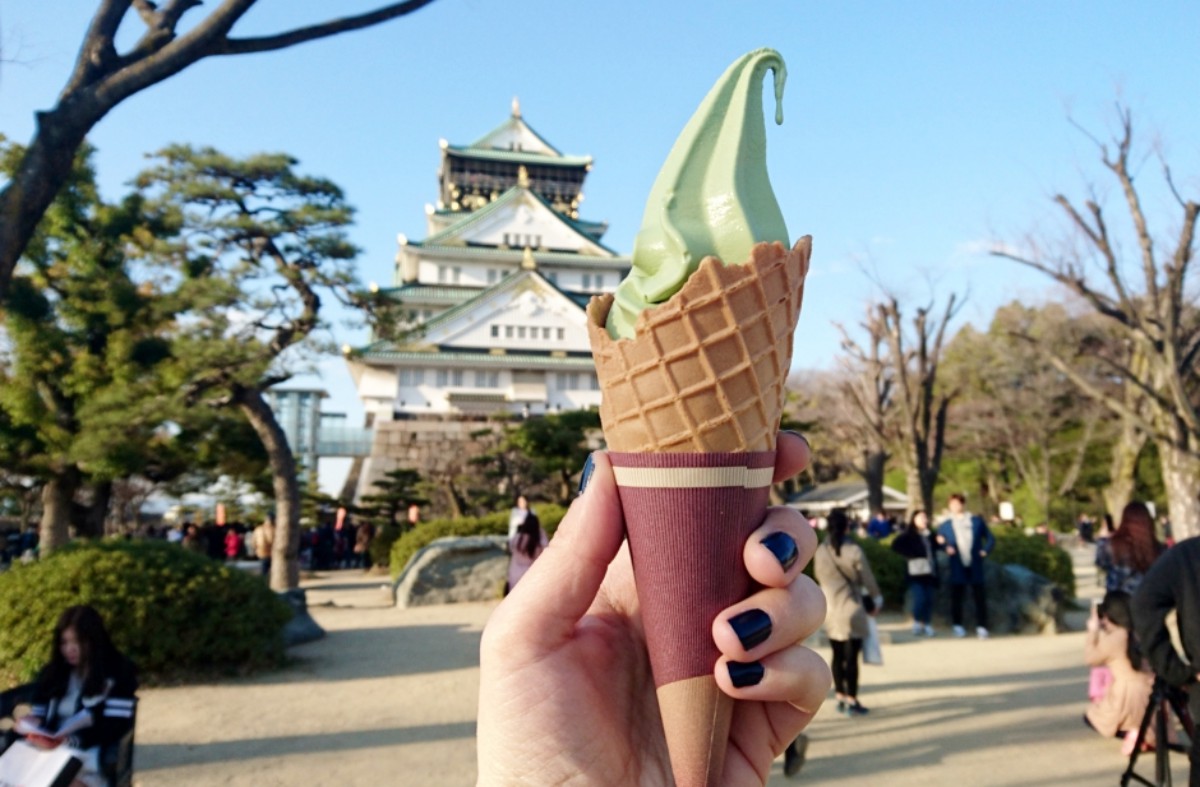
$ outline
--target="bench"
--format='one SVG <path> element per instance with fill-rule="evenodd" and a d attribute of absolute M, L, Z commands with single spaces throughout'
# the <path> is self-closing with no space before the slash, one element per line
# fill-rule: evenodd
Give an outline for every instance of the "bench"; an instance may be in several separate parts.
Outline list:
<path fill-rule="evenodd" d="M 136 727 L 136 701 L 134 711 L 134 726 L 118 742 L 100 747 L 100 770 L 110 787 L 132 787 L 134 767 L 134 734 Z M 34 683 L 19 686 L 0 693 L 0 754 L 19 738 L 13 728 L 14 714 L 22 707 L 31 704 L 34 692 Z"/>

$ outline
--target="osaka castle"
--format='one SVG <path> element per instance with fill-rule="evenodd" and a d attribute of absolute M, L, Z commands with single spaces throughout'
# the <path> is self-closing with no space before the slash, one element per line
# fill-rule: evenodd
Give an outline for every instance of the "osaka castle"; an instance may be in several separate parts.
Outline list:
<path fill-rule="evenodd" d="M 580 218 L 584 181 L 592 166 L 592 157 L 563 154 L 526 123 L 514 99 L 511 118 L 468 146 L 440 142 L 439 192 L 436 205 L 426 205 L 424 240 L 399 235 L 393 283 L 381 291 L 400 303 L 408 321 L 403 341 L 376 341 L 357 349 L 346 348 L 347 361 L 370 424 L 377 428 L 388 421 L 432 417 L 441 420 L 503 414 L 534 415 L 599 406 L 600 393 L 588 341 L 584 308 L 594 294 L 613 291 L 630 267 L 630 261 L 603 243 L 607 223 Z"/>

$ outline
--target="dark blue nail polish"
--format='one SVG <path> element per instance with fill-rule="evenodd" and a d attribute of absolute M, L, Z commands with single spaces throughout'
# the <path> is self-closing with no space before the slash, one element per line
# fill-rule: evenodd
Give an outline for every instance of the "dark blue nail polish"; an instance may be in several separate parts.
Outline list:
<path fill-rule="evenodd" d="M 746 651 L 748 651 L 767 640 L 772 630 L 772 622 L 770 616 L 760 609 L 752 609 L 729 618 L 729 623 Z"/>
<path fill-rule="evenodd" d="M 593 455 L 589 454 L 582 470 L 577 494 L 583 494 L 590 480 L 594 467 Z"/>
<path fill-rule="evenodd" d="M 761 543 L 773 553 L 780 563 L 785 572 L 793 566 L 799 557 L 798 549 L 795 539 L 788 533 L 780 531 L 772 534 L 762 539 Z"/>
<path fill-rule="evenodd" d="M 754 662 L 744 663 L 731 661 L 727 663 L 730 678 L 735 688 L 741 688 L 757 685 L 762 679 L 766 672 L 760 662 Z"/>

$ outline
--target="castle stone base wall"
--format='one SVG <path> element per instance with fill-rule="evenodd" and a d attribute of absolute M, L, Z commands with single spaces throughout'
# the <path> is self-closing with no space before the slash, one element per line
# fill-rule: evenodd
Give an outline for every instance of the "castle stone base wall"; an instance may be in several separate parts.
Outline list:
<path fill-rule="evenodd" d="M 374 440 L 370 456 L 359 478 L 356 499 L 373 493 L 374 483 L 390 471 L 401 468 L 415 469 L 426 479 L 448 472 L 469 472 L 469 460 L 481 455 L 486 449 L 485 441 L 473 436 L 485 430 L 498 434 L 503 431 L 503 423 L 469 420 L 414 420 L 378 422 L 374 426 Z"/>

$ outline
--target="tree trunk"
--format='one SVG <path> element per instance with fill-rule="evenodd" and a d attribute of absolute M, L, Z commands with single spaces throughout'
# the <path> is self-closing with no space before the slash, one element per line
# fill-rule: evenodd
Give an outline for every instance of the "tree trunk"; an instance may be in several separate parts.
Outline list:
<path fill-rule="evenodd" d="M 1138 459 L 1147 439 L 1145 433 L 1136 427 L 1130 420 L 1125 419 L 1117 442 L 1113 447 L 1112 459 L 1109 473 L 1110 481 L 1103 493 L 1106 509 L 1114 521 L 1119 521 L 1123 509 L 1132 499 L 1136 483 L 1136 474 Z"/>
<path fill-rule="evenodd" d="M 912 514 L 919 509 L 924 509 L 932 519 L 933 515 L 932 500 L 932 493 L 927 500 L 924 491 L 920 471 L 916 468 L 910 465 L 906 470 L 906 492 L 908 499 L 906 519 L 911 519 Z"/>
<path fill-rule="evenodd" d="M 1163 481 L 1168 497 L 1169 519 L 1173 538 L 1178 541 L 1200 534 L 1200 498 L 1196 492 L 1200 483 L 1200 457 L 1173 444 L 1162 441 L 1158 446 L 1161 459 Z"/>
<path fill-rule="evenodd" d="M 68 471 L 53 476 L 45 484 L 42 491 L 43 508 L 39 531 L 39 551 L 43 556 L 68 543 L 70 537 L 69 528 L 74 496 L 78 482 L 74 471 Z"/>
<path fill-rule="evenodd" d="M 883 491 L 885 470 L 888 457 L 887 452 L 879 449 L 864 451 L 861 474 L 866 484 L 868 508 L 872 513 L 883 510 L 884 496 Z"/>
<path fill-rule="evenodd" d="M 102 538 L 105 534 L 105 524 L 112 497 L 112 481 L 95 483 L 91 489 L 91 501 L 89 505 L 81 507 L 76 524 L 77 536 L 85 538 Z"/>
<path fill-rule="evenodd" d="M 239 388 L 235 393 L 235 401 L 254 429 L 267 452 L 272 473 L 276 511 L 275 530 L 270 578 L 270 586 L 273 590 L 282 591 L 299 587 L 300 510 L 300 492 L 295 459 L 283 431 L 259 390 L 252 388 Z"/>

